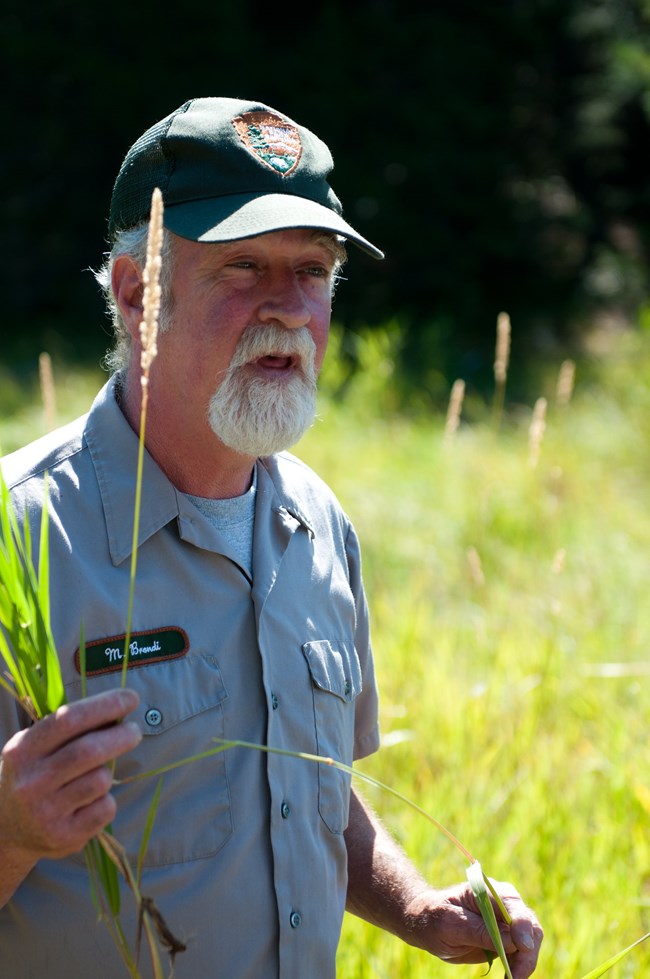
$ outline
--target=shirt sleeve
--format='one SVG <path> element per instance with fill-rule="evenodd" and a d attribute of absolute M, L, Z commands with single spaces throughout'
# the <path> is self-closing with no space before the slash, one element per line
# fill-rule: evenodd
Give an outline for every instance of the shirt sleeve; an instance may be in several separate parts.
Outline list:
<path fill-rule="evenodd" d="M 355 705 L 355 739 L 353 756 L 355 760 L 368 756 L 377 750 L 380 742 L 378 712 L 378 696 L 370 634 L 369 611 L 362 579 L 361 557 L 359 541 L 354 529 L 350 523 L 346 541 L 346 554 L 350 585 L 355 598 L 356 616 L 355 645 L 361 668 L 362 688 Z"/>

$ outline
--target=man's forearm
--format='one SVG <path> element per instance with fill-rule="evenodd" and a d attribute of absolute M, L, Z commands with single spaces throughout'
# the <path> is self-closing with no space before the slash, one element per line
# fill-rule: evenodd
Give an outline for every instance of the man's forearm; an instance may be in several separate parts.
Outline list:
<path fill-rule="evenodd" d="M 348 853 L 348 887 L 346 907 L 348 911 L 412 943 L 411 927 L 413 923 L 408 908 L 415 896 L 423 890 L 429 889 L 427 884 L 393 838 L 353 791 L 351 797 L 349 823 L 345 836 Z"/>

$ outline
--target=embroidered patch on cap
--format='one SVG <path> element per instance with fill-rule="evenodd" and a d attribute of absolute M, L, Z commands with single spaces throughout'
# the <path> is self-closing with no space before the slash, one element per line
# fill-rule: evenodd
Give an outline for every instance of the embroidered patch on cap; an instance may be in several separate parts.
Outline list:
<path fill-rule="evenodd" d="M 189 648 L 189 639 L 184 630 L 177 627 L 167 627 L 151 631 L 131 633 L 127 669 L 178 658 L 184 656 Z M 85 647 L 86 665 L 86 674 L 90 676 L 119 671 L 123 669 L 125 634 L 88 642 Z M 80 652 L 78 649 L 73 657 L 77 671 L 81 674 Z"/>
<path fill-rule="evenodd" d="M 297 127 L 267 110 L 245 113 L 233 119 L 234 126 L 247 149 L 268 167 L 284 176 L 292 172 L 298 165 L 302 151 L 301 139 Z"/>

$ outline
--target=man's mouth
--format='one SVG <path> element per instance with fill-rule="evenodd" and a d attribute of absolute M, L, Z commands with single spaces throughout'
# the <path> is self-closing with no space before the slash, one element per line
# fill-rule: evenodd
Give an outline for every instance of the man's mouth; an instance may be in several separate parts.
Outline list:
<path fill-rule="evenodd" d="M 292 355 L 284 355 L 268 354 L 257 359 L 254 364 L 266 369 L 273 370 L 285 370 L 297 366 L 300 359 Z"/>

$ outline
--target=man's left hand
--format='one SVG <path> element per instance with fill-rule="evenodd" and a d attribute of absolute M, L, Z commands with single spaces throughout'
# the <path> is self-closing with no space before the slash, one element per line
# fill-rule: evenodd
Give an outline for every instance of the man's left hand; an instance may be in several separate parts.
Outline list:
<path fill-rule="evenodd" d="M 447 962 L 459 964 L 481 963 L 486 961 L 486 950 L 495 951 L 469 883 L 440 890 L 426 889 L 412 898 L 408 908 L 411 935 L 410 942 L 426 950 Z M 494 886 L 511 918 L 510 926 L 503 922 L 495 904 L 495 912 L 506 954 L 514 979 L 528 979 L 535 969 L 544 932 L 533 912 L 523 902 L 518 892 L 511 884 L 493 881 Z"/>

